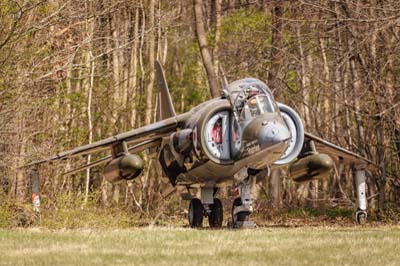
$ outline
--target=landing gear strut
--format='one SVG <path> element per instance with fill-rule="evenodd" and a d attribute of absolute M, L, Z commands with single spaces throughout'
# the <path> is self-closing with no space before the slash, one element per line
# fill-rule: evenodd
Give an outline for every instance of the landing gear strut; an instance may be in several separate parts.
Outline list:
<path fill-rule="evenodd" d="M 238 181 L 235 190 L 236 197 L 233 203 L 232 210 L 232 228 L 255 228 L 256 226 L 254 222 L 250 220 L 250 215 L 253 211 L 252 201 L 251 194 L 251 189 L 254 185 L 256 180 L 254 175 L 250 175 L 247 168 L 243 168 L 238 174 Z"/>
<path fill-rule="evenodd" d="M 361 225 L 364 225 L 367 221 L 367 208 L 366 187 L 366 181 L 365 170 L 362 166 L 357 169 L 353 169 L 355 170 L 355 182 L 357 199 L 356 204 L 357 209 L 356 216 L 356 222 Z"/>

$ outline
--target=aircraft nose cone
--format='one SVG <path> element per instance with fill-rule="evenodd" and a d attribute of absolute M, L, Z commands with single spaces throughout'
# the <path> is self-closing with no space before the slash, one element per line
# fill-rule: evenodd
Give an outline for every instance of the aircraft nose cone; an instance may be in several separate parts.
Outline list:
<path fill-rule="evenodd" d="M 258 140 L 261 145 L 262 148 L 278 144 L 289 139 L 290 139 L 291 135 L 286 125 L 283 124 L 275 121 L 273 122 L 267 122 L 263 123 L 263 126 L 259 133 Z"/>

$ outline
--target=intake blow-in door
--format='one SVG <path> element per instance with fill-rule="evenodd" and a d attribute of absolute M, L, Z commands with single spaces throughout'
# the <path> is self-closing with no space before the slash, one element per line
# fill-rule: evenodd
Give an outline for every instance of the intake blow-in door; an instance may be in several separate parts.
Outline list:
<path fill-rule="evenodd" d="M 242 135 L 241 128 L 238 124 L 238 123 L 233 114 L 231 114 L 230 119 L 230 135 L 231 139 L 230 143 L 231 153 L 231 158 L 234 159 L 239 157 L 242 145 Z"/>

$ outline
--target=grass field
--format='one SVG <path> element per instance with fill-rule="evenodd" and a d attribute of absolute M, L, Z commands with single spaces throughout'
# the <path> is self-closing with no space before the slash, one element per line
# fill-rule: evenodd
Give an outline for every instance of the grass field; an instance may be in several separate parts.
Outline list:
<path fill-rule="evenodd" d="M 370 228 L 350 227 L 346 228 L 336 227 L 262 228 L 250 230 L 195 230 L 184 228 L 154 227 L 156 228 L 140 228 L 125 230 L 94 231 L 84 230 L 51 231 L 38 229 L 10 230 L 0 230 L 0 265 L 170 265 L 325 265 L 375 265 L 400 265 L 400 227 L 386 227 Z"/>

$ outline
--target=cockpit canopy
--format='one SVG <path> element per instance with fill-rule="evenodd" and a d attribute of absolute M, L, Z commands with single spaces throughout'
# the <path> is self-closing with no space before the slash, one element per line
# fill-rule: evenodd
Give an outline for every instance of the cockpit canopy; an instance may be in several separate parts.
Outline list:
<path fill-rule="evenodd" d="M 272 113 L 277 111 L 276 105 L 274 103 L 270 97 L 270 95 L 256 95 L 244 102 L 244 105 L 241 111 L 240 116 L 240 120 L 248 120 L 259 116 L 264 113 Z"/>
<path fill-rule="evenodd" d="M 230 84 L 226 87 L 225 92 L 232 105 L 235 115 L 240 121 L 244 121 L 252 119 L 264 113 L 269 112 L 269 113 L 278 112 L 278 108 L 269 89 L 266 84 L 261 81 L 257 79 L 251 78 L 246 78 L 234 82 Z"/>

